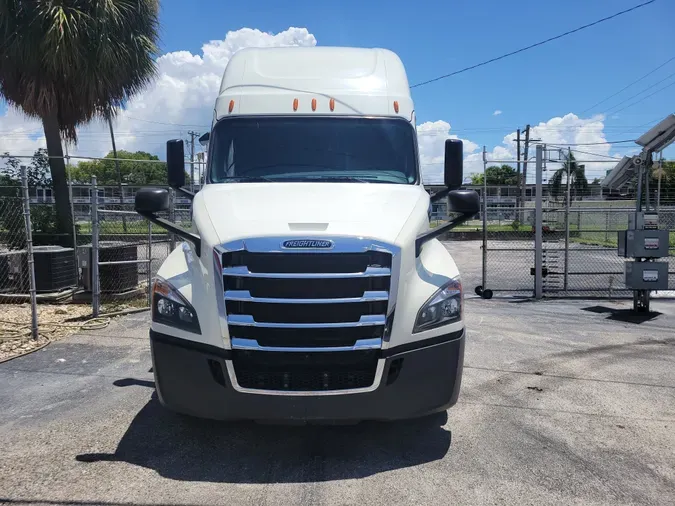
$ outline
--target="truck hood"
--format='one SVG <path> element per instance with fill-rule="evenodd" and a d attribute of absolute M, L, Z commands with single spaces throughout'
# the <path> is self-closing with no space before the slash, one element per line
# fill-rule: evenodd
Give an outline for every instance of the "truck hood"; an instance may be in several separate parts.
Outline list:
<path fill-rule="evenodd" d="M 421 186 L 397 184 L 363 183 L 230 183 L 206 185 L 195 197 L 195 212 L 205 210 L 221 243 L 252 236 L 301 236 L 344 235 L 369 237 L 394 244 L 402 229 L 414 214 L 417 222 L 424 222 L 418 214 L 426 215 L 429 204 L 429 196 Z"/>

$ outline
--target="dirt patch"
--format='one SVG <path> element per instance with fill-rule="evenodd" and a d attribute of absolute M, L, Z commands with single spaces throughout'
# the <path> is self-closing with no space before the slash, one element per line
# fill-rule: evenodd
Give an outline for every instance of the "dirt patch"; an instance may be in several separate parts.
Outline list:
<path fill-rule="evenodd" d="M 52 341 L 61 339 L 78 331 L 87 323 L 82 320 L 91 314 L 91 306 L 71 304 L 65 305 L 56 305 L 42 304 L 38 305 L 38 326 L 39 336 L 37 340 L 33 339 L 31 335 L 31 308 L 29 303 L 15 305 L 3 304 L 0 308 L 0 361 L 22 354 L 43 346 Z"/>

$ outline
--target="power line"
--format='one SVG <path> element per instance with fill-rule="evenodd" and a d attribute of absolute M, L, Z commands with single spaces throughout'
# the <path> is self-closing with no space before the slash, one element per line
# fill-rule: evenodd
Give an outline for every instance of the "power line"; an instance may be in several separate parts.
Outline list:
<path fill-rule="evenodd" d="M 647 91 L 653 88 L 674 76 L 675 76 L 675 72 L 670 74 L 663 79 L 651 85 L 637 93 L 618 103 L 606 110 L 603 114 L 608 114 L 614 109 L 618 106 L 623 104 L 629 101 Z"/>
<path fill-rule="evenodd" d="M 132 117 L 128 115 L 124 115 L 123 117 L 137 121 L 145 122 L 149 123 L 165 125 L 179 126 L 192 127 L 211 128 L 209 125 L 195 124 L 182 124 L 166 122 L 160 122 L 156 121 L 148 120 Z"/>
<path fill-rule="evenodd" d="M 608 155 L 604 155 L 600 153 L 592 153 L 589 151 L 583 151 L 580 149 L 569 149 L 575 153 L 582 153 L 586 155 L 598 156 L 604 158 L 608 158 L 611 160 L 620 160 L 622 159 L 617 157 Z M 546 144 L 549 146 L 557 148 L 561 148 L 568 145 L 562 144 Z M 598 160 L 598 162 L 604 162 L 604 160 Z"/>
<path fill-rule="evenodd" d="M 599 105 L 618 95 L 630 87 L 636 84 L 655 72 L 663 67 L 675 59 L 675 55 L 668 60 L 646 74 L 634 81 L 629 84 L 617 92 L 613 94 L 581 112 L 580 114 L 583 114 L 588 111 L 593 109 Z"/>
<path fill-rule="evenodd" d="M 631 140 L 611 141 L 600 142 L 586 143 L 561 143 L 553 144 L 556 146 L 586 146 L 597 145 L 612 144 L 633 143 L 636 141 L 632 138 Z"/>
<path fill-rule="evenodd" d="M 601 23 L 646 6 L 655 2 L 657 0 L 650 0 L 633 7 L 616 13 L 612 15 L 563 33 L 536 43 L 502 55 L 462 69 L 425 81 L 410 86 L 410 88 L 415 88 L 466 72 L 474 69 L 503 59 L 539 46 L 596 25 Z"/>
<path fill-rule="evenodd" d="M 675 81 L 665 86 L 646 96 L 641 99 L 613 112 L 613 114 L 615 114 L 635 105 L 642 102 L 648 98 L 674 85 L 675 85 Z"/>

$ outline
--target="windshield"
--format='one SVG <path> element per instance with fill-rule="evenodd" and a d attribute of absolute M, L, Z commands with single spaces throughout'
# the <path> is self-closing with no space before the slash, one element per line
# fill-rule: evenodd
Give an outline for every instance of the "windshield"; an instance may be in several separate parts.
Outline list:
<path fill-rule="evenodd" d="M 276 117 L 254 118 L 230 118 L 222 121 L 214 127 L 210 141 L 211 145 L 209 178 L 212 183 L 230 182 L 285 181 L 320 181 L 410 184 L 417 182 L 418 172 L 414 130 L 411 124 L 403 119 L 319 117 Z"/>

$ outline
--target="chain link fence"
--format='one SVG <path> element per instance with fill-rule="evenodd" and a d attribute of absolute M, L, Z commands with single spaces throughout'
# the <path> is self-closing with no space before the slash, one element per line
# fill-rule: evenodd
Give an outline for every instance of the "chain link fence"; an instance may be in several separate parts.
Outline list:
<path fill-rule="evenodd" d="M 22 196 L 22 188 L 18 186 L 1 186 L 0 191 L 0 301 L 10 303 L 21 303 L 26 302 L 26 296 L 20 294 L 29 294 L 29 280 L 27 274 L 27 245 L 26 228 L 24 212 L 24 202 Z"/>
<path fill-rule="evenodd" d="M 475 288 L 478 295 L 489 289 L 488 298 L 495 292 L 505 292 L 511 295 L 533 296 L 537 290 L 536 272 L 537 256 L 541 258 L 541 295 L 551 297 L 572 297 L 631 298 L 634 292 L 625 286 L 625 264 L 628 259 L 618 256 L 618 235 L 629 228 L 629 219 L 635 215 L 636 207 L 635 192 L 629 189 L 618 193 L 603 188 L 598 184 L 576 184 L 573 178 L 544 179 L 545 162 L 534 166 L 541 181 L 527 184 L 524 192 L 518 187 L 481 185 L 472 187 L 481 194 L 481 210 L 479 218 L 450 234 L 454 239 L 480 241 L 482 268 L 482 282 Z M 656 296 L 672 296 L 675 292 L 675 196 L 665 187 L 660 191 L 652 187 L 649 194 L 651 210 L 658 213 L 660 229 L 669 230 L 669 256 L 658 260 L 669 263 L 669 291 L 654 292 Z M 541 208 L 540 239 L 537 239 L 537 206 Z"/>
<path fill-rule="evenodd" d="M 177 238 L 139 216 L 134 210 L 135 191 L 144 186 L 167 187 L 153 183 L 104 185 L 69 181 L 68 188 L 73 227 L 71 232 L 56 233 L 55 195 L 49 181 L 38 182 L 35 171 L 26 178 L 26 168 L 15 161 L 0 171 L 0 305 L 0 360 L 37 348 L 57 337 L 101 324 L 110 319 L 93 317 L 149 308 L 152 280 L 164 260 L 179 242 Z M 171 189 L 171 210 L 163 215 L 189 228 L 191 224 L 190 200 L 182 196 L 176 197 Z M 131 160 L 142 174 L 157 172 L 157 160 Z M 146 170 L 145 164 L 156 168 Z M 32 342 L 24 341 L 33 335 Z M 18 173 L 24 174 L 23 182 Z"/>

